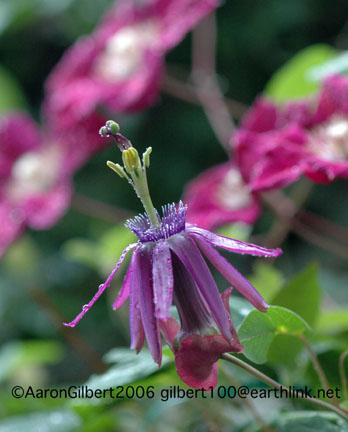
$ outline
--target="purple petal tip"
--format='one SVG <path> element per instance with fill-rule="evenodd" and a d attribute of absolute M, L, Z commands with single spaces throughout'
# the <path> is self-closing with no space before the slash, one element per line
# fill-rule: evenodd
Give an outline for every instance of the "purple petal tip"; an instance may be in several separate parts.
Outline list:
<path fill-rule="evenodd" d="M 261 312 L 267 312 L 270 306 L 269 304 L 264 301 L 262 305 L 258 308 Z"/>
<path fill-rule="evenodd" d="M 283 254 L 283 250 L 281 248 L 278 248 L 274 249 L 274 256 L 277 257 L 282 255 Z"/>
<path fill-rule="evenodd" d="M 76 324 L 72 323 L 65 323 L 64 321 L 63 325 L 66 327 L 74 328 Z"/>

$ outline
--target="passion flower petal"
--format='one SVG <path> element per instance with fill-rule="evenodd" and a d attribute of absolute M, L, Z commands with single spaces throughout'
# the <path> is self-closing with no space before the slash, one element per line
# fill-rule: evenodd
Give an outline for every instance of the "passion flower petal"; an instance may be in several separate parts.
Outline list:
<path fill-rule="evenodd" d="M 234 287 L 258 309 L 265 312 L 268 308 L 268 305 L 260 294 L 244 276 L 240 274 L 237 270 L 206 241 L 202 240 L 197 237 L 196 241 L 199 247 L 207 258 L 215 267 L 230 284 Z"/>
<path fill-rule="evenodd" d="M 219 235 L 204 229 L 191 225 L 186 227 L 186 231 L 194 237 L 198 238 L 202 238 L 215 246 L 235 253 L 253 255 L 253 256 L 268 257 L 275 258 L 282 254 L 282 250 L 278 248 L 274 249 L 270 249 L 259 246 L 249 243 L 234 239 Z"/>
<path fill-rule="evenodd" d="M 173 288 L 174 284 L 172 266 L 171 253 L 168 244 L 164 241 L 160 241 L 155 244 L 153 251 L 153 264 L 152 269 L 155 312 L 155 316 L 160 319 L 166 319 L 170 317 L 170 309 L 173 297 Z"/>
<path fill-rule="evenodd" d="M 155 311 L 154 296 L 152 282 L 151 255 L 152 253 L 151 249 L 144 245 L 143 247 L 139 248 L 135 257 L 135 269 L 132 274 L 131 283 L 131 290 L 137 293 L 139 300 L 140 312 L 146 338 L 152 356 L 159 365 L 161 364 L 161 345 L 158 322 L 155 316 Z"/>
<path fill-rule="evenodd" d="M 121 255 L 114 268 L 104 283 L 99 286 L 98 290 L 89 303 L 83 306 L 81 311 L 74 319 L 74 320 L 68 323 L 64 323 L 65 326 L 71 327 L 75 327 L 101 296 L 104 292 L 110 285 L 113 279 L 119 270 L 128 253 L 137 246 L 136 242 L 127 246 L 123 251 Z"/>

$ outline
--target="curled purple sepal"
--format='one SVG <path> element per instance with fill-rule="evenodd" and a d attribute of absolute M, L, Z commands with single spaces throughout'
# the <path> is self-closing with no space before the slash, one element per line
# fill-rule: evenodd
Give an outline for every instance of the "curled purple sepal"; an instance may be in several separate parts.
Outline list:
<path fill-rule="evenodd" d="M 197 237 L 198 239 L 203 237 L 207 241 L 215 246 L 235 253 L 242 254 L 246 254 L 254 256 L 269 257 L 274 258 L 279 256 L 282 254 L 282 250 L 280 248 L 270 249 L 255 245 L 256 244 L 249 243 L 219 235 L 213 233 L 207 230 L 194 226 L 190 224 L 186 224 L 186 231 Z"/>
<path fill-rule="evenodd" d="M 197 238 L 197 243 L 203 254 L 214 266 L 222 276 L 254 306 L 261 311 L 265 311 L 268 309 L 268 305 L 261 295 L 245 277 L 239 273 L 239 271 L 221 255 L 217 252 L 213 246 L 207 242 Z"/>
<path fill-rule="evenodd" d="M 122 264 L 127 254 L 137 246 L 137 243 L 134 243 L 127 246 L 123 251 L 121 255 L 114 268 L 104 283 L 99 286 L 98 290 L 89 303 L 83 306 L 81 311 L 72 321 L 68 323 L 64 323 L 64 326 L 71 327 L 75 327 L 101 296 L 104 292 L 110 285 L 114 277 L 118 271 Z"/>

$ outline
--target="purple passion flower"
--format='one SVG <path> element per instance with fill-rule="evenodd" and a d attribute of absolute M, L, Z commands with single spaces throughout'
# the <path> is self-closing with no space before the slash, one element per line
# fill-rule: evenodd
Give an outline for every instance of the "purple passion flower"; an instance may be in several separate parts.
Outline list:
<path fill-rule="evenodd" d="M 254 191 L 258 191 L 286 186 L 296 181 L 304 174 L 316 183 L 329 183 L 338 178 L 348 178 L 348 77 L 335 75 L 326 79 L 319 94 L 314 98 L 291 102 L 278 106 L 265 99 L 259 99 L 250 110 L 242 121 L 241 127 L 233 137 L 236 161 L 240 168 L 244 179 Z"/>
<path fill-rule="evenodd" d="M 259 310 L 266 311 L 268 306 L 266 302 L 253 286 L 216 250 L 219 248 L 236 253 L 267 257 L 278 257 L 281 253 L 281 249 L 268 249 L 215 234 L 186 222 L 187 207 L 181 202 L 163 206 L 161 216 L 153 207 L 147 188 L 146 169 L 149 165 L 150 148 L 145 152 L 142 163 L 136 150 L 118 131 L 118 126 L 109 121 L 107 126 L 100 133 L 114 135 L 118 144 L 122 143 L 122 155 L 124 167 L 108 161 L 108 166 L 132 184 L 144 206 L 146 213 L 127 221 L 126 225 L 138 238 L 137 242 L 129 245 L 122 253 L 115 267 L 89 303 L 83 306 L 82 310 L 73 321 L 64 325 L 75 327 L 110 285 L 120 268 L 128 253 L 132 252 L 131 260 L 120 291 L 113 304 L 113 309 L 119 309 L 129 298 L 129 319 L 131 339 L 131 348 L 140 351 L 146 340 L 153 358 L 160 366 L 162 351 L 161 333 L 174 352 L 176 367 L 179 376 L 187 385 L 197 388 L 208 388 L 217 384 L 217 361 L 223 352 L 241 352 L 242 348 L 230 317 L 229 304 L 230 289 L 220 294 L 207 262 L 214 266 L 230 284 L 251 302 Z M 180 324 L 172 316 L 172 304 L 177 309 Z"/>

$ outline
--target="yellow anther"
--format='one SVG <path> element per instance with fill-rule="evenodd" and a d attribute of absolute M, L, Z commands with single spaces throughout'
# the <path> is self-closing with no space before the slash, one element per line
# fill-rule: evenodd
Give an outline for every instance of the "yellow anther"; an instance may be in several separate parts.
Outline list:
<path fill-rule="evenodd" d="M 124 165 L 124 166 L 129 173 L 131 173 L 141 168 L 141 162 L 137 150 L 133 147 L 130 148 L 122 152 L 122 157 Z"/>
<path fill-rule="evenodd" d="M 127 175 L 123 167 L 122 166 L 111 161 L 107 161 L 107 166 L 115 172 L 122 178 L 127 178 Z"/>
<path fill-rule="evenodd" d="M 143 165 L 147 168 L 149 168 L 150 164 L 150 156 L 152 152 L 152 147 L 148 147 L 144 153 L 143 154 Z"/>

